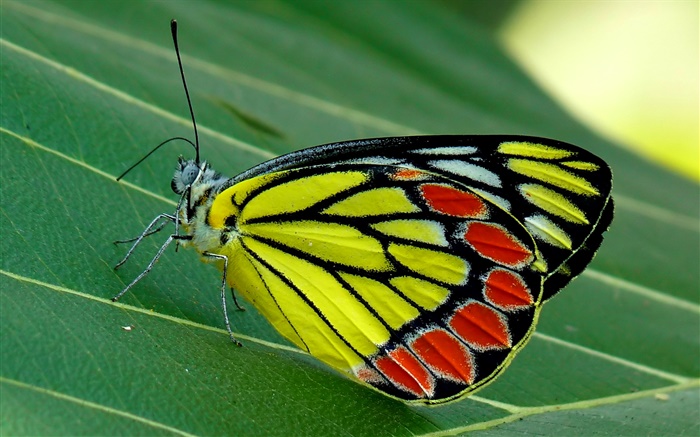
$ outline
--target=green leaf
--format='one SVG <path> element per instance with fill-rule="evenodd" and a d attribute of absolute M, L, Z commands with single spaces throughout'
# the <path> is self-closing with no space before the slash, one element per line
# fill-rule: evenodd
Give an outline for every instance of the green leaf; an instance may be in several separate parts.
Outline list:
<path fill-rule="evenodd" d="M 438 6 L 419 2 L 281 2 L 210 2 L 3 1 L 0 45 L 2 84 L 1 257 L 0 434 L 359 435 L 453 434 L 476 429 L 494 433 L 697 434 L 700 345 L 698 187 L 594 135 L 558 108 L 500 50 L 487 33 Z M 607 160 L 615 171 L 616 219 L 592 267 L 545 307 L 535 338 L 498 380 L 470 399 L 438 408 L 411 408 L 348 380 L 291 347 L 253 310 L 232 313 L 234 327 L 245 347 L 234 347 L 225 334 L 218 293 L 219 274 L 189 250 L 168 250 L 150 274 L 116 304 L 108 300 L 143 270 L 158 248 L 163 236 L 151 236 L 119 271 L 112 270 L 128 248 L 111 242 L 137 235 L 159 212 L 173 213 L 175 198 L 168 188 L 178 153 L 191 154 L 189 146 L 167 145 L 117 183 L 115 177 L 165 138 L 193 135 L 168 28 L 170 18 L 179 18 L 181 49 L 199 125 L 204 157 L 224 172 L 232 175 L 275 155 L 313 145 L 352 138 L 429 133 L 507 133 L 552 137 L 583 146 Z"/>

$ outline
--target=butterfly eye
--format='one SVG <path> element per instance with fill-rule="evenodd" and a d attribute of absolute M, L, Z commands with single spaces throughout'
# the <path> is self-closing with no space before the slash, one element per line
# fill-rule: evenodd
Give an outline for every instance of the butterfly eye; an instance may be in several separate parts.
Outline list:
<path fill-rule="evenodd" d="M 191 163 L 182 171 L 182 183 L 187 186 L 192 184 L 195 180 L 198 175 L 200 170 L 197 166 Z"/>
<path fill-rule="evenodd" d="M 199 166 L 193 161 L 188 161 L 180 164 L 180 168 L 177 169 L 171 183 L 172 190 L 177 194 L 182 194 L 187 187 L 192 185 L 195 181 L 200 172 Z"/>

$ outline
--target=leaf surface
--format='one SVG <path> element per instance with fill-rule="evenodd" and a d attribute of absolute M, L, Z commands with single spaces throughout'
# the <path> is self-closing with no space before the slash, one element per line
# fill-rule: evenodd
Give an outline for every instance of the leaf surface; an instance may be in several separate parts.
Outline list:
<path fill-rule="evenodd" d="M 696 434 L 700 345 L 698 187 L 602 139 L 570 118 L 533 84 L 479 27 L 432 4 L 372 2 L 359 9 L 343 2 L 170 2 L 4 1 L 0 45 L 2 84 L 1 243 L 0 434 L 371 435 L 455 434 L 474 429 L 496 434 L 519 432 L 550 434 L 591 432 L 600 435 L 651 433 Z M 112 269 L 128 249 L 111 241 L 136 236 L 158 213 L 174 211 L 175 197 L 168 188 L 178 153 L 191 154 L 186 146 L 167 145 L 118 183 L 114 178 L 163 139 L 193 135 L 168 29 L 170 18 L 179 19 L 181 50 L 200 129 L 203 157 L 230 176 L 278 154 L 318 144 L 354 138 L 397 135 L 505 133 L 551 137 L 582 146 L 608 160 L 615 173 L 616 220 L 591 268 L 544 308 L 535 338 L 498 380 L 468 400 L 438 408 L 411 408 L 352 382 L 292 348 L 253 310 L 231 313 L 244 348 L 232 347 L 225 334 L 218 295 L 219 274 L 190 251 L 168 251 L 150 274 L 116 304 L 108 300 L 144 269 L 165 236 L 152 236 L 118 272 Z"/>

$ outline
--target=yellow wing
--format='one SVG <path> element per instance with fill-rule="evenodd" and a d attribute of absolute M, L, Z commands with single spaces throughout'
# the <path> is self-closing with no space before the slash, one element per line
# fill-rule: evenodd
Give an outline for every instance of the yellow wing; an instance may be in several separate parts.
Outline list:
<path fill-rule="evenodd" d="M 541 301 L 543 273 L 537 270 L 538 252 L 533 238 L 516 219 L 463 185 L 445 177 L 418 170 L 383 165 L 338 165 L 300 168 L 261 175 L 239 183 L 218 194 L 209 212 L 208 225 L 226 234 L 226 242 L 217 252 L 229 258 L 228 282 L 248 300 L 291 342 L 333 367 L 347 373 L 392 396 L 411 402 L 438 403 L 464 396 L 494 378 L 528 338 L 536 320 Z"/>

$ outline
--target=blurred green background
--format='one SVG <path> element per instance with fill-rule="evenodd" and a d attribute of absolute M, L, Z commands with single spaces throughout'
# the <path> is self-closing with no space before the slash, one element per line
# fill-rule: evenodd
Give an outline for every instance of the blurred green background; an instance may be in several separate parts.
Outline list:
<path fill-rule="evenodd" d="M 577 118 L 601 134 L 693 180 L 700 180 L 700 91 L 699 2 L 695 0 L 588 1 L 499 0 L 492 2 L 444 0 L 448 5 L 490 27 L 510 54 L 536 81 Z"/>

